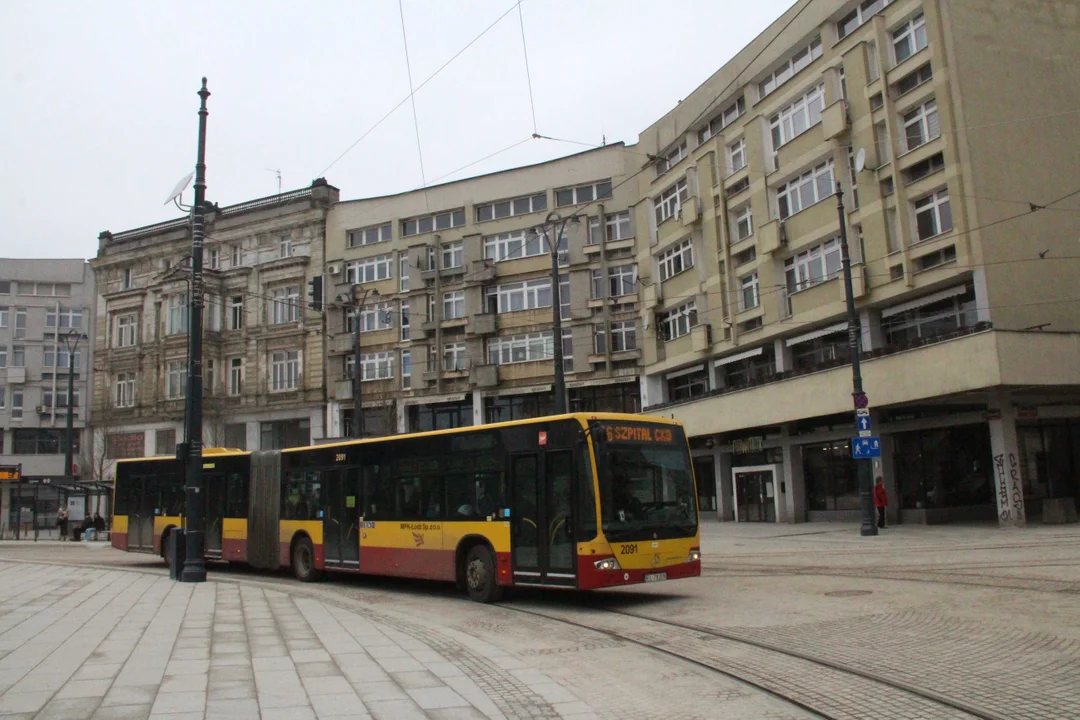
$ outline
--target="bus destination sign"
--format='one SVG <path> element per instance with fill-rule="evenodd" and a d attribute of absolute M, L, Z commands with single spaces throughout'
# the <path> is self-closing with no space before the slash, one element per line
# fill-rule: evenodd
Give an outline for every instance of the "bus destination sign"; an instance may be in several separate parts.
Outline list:
<path fill-rule="evenodd" d="M 668 443 L 674 441 L 674 434 L 672 429 L 667 427 L 654 427 L 634 425 L 605 425 L 606 440 L 610 442 L 647 442 Z"/>

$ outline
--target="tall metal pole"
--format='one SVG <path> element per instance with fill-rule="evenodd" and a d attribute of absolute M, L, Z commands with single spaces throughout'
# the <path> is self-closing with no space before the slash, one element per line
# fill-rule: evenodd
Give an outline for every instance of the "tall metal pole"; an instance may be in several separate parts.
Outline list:
<path fill-rule="evenodd" d="M 352 429 L 352 436 L 358 439 L 363 437 L 362 385 L 361 358 L 361 318 L 362 304 L 355 312 L 353 317 L 354 327 L 354 356 L 353 379 L 353 393 L 354 405 Z"/>
<path fill-rule="evenodd" d="M 204 232 L 206 119 L 208 114 L 206 103 L 209 93 L 205 76 L 198 94 L 200 99 L 197 159 L 194 187 L 194 206 L 192 210 L 192 268 L 189 304 L 189 350 L 186 395 L 187 416 L 186 421 L 186 479 L 185 490 L 186 524 L 185 532 L 186 556 L 180 579 L 185 582 L 202 582 L 206 580 L 206 569 L 204 559 L 204 494 L 202 490 L 202 368 L 203 250 Z"/>
<path fill-rule="evenodd" d="M 836 193 L 840 230 L 840 242 L 848 321 L 848 342 L 851 359 L 853 391 L 852 395 L 854 401 L 864 395 L 859 352 L 859 341 L 860 327 L 855 307 L 850 255 L 846 227 L 846 214 L 844 208 L 841 184 L 837 182 Z M 855 459 L 859 489 L 861 516 L 861 527 L 860 532 L 862 536 L 874 536 L 878 534 L 875 519 L 875 512 L 872 495 L 873 483 L 871 460 L 867 459 Z"/>
<path fill-rule="evenodd" d="M 551 284 L 553 315 L 554 384 L 555 406 L 555 414 L 563 414 L 567 413 L 562 336 L 560 285 L 559 278 L 558 248 L 562 231 L 566 223 L 557 213 L 553 212 L 547 216 L 548 243 L 551 255 Z"/>
<path fill-rule="evenodd" d="M 79 333 L 73 329 L 68 332 L 65 342 L 69 355 L 68 359 L 69 365 L 67 397 L 66 437 L 65 466 L 65 476 L 68 480 L 68 485 L 74 485 L 73 458 L 74 420 L 73 400 L 75 352 L 79 343 Z"/>

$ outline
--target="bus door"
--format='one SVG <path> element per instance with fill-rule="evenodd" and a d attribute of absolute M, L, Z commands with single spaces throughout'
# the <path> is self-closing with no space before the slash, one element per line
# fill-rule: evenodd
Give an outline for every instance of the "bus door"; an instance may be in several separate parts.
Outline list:
<path fill-rule="evenodd" d="M 359 532 L 358 519 L 362 500 L 360 491 L 359 468 L 348 469 L 331 469 L 322 473 L 325 502 L 323 521 L 324 554 L 325 568 L 359 569 Z"/>
<path fill-rule="evenodd" d="M 573 533 L 574 524 L 573 509 L 574 488 L 573 456 L 570 450 L 553 450 L 544 452 L 516 454 L 512 456 L 511 502 L 512 564 L 514 583 L 518 585 L 539 584 L 576 587 L 576 554 Z"/>
<path fill-rule="evenodd" d="M 223 521 L 226 502 L 226 486 L 225 477 L 221 472 L 203 473 L 203 480 L 205 492 L 204 501 L 205 552 L 207 556 L 218 558 L 222 557 Z"/>
<path fill-rule="evenodd" d="M 154 519 L 157 511 L 159 479 L 152 474 L 134 478 L 131 487 L 131 506 L 133 511 L 129 524 L 129 550 L 153 552 L 154 528 Z"/>

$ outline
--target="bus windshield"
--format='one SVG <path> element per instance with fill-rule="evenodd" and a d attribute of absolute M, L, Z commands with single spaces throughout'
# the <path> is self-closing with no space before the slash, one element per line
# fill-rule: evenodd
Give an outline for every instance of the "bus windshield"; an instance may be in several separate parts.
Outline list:
<path fill-rule="evenodd" d="M 610 542 L 694 536 L 697 530 L 698 518 L 688 450 L 682 429 L 677 426 L 661 426 L 630 422 L 603 425 L 604 435 L 598 452 L 602 529 Z"/>

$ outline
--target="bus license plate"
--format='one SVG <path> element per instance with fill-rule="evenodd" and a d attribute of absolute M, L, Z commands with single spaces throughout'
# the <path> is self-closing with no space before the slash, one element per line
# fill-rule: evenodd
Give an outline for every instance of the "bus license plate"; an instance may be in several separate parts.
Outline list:
<path fill-rule="evenodd" d="M 667 572 L 660 572 L 658 573 L 650 573 L 644 575 L 644 582 L 652 582 L 663 581 L 667 579 Z"/>

